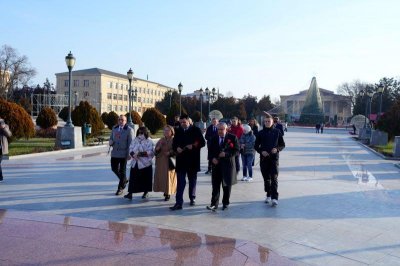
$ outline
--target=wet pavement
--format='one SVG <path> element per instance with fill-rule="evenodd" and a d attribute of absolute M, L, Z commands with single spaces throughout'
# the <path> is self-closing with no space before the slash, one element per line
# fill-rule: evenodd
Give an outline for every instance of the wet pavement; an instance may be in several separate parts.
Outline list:
<path fill-rule="evenodd" d="M 196 207 L 189 206 L 186 191 L 184 209 L 172 213 L 168 208 L 174 201 L 165 202 L 162 193 L 150 193 L 149 199 L 141 200 L 141 194 L 136 194 L 131 202 L 115 194 L 117 180 L 111 171 L 106 146 L 81 150 L 15 157 L 2 163 L 6 182 L 0 184 L 0 208 L 5 210 L 0 228 L 0 263 L 9 265 L 28 263 L 25 259 L 35 253 L 36 259 L 34 264 L 79 264 L 96 265 L 123 264 L 125 257 L 143 256 L 150 260 L 146 265 L 159 265 L 161 260 L 166 263 L 209 265 L 249 265 L 256 264 L 279 265 L 283 264 L 312 265 L 400 265 L 400 234 L 398 227 L 400 220 L 400 169 L 394 166 L 398 162 L 384 160 L 353 140 L 346 131 L 326 129 L 323 134 L 315 134 L 312 129 L 290 127 L 285 136 L 287 147 L 281 154 L 279 184 L 280 199 L 278 207 L 274 208 L 264 203 L 263 181 L 257 164 L 254 169 L 254 181 L 250 183 L 240 182 L 232 188 L 231 206 L 226 211 L 209 212 L 205 207 L 209 205 L 211 194 L 210 176 L 203 174 L 207 165 L 205 148 L 202 153 L 202 172 L 198 176 Z M 87 253 L 76 253 L 76 258 L 60 254 L 60 258 L 46 258 L 47 254 L 57 254 L 44 252 L 42 258 L 33 251 L 24 253 L 17 248 L 21 242 L 26 250 L 42 242 L 44 246 L 54 246 L 54 252 L 65 245 L 84 250 L 88 248 Z M 48 225 L 54 234 L 53 240 L 50 233 L 45 240 L 35 234 Z M 144 231 L 143 236 L 155 238 L 151 245 L 134 237 L 137 231 Z M 208 244 L 220 250 L 223 254 L 215 256 Z M 61 228 L 71 229 L 71 235 L 61 233 Z M 192 251 L 178 253 L 174 248 L 179 250 L 188 248 Z M 12 232 L 5 235 L 9 241 L 2 240 L 4 231 Z M 95 253 L 101 250 L 105 251 L 103 258 Z M 180 241 L 163 240 L 177 236 Z M 140 249 L 135 249 L 137 243 L 142 243 Z M 169 237 L 161 236 L 164 229 Z M 135 264 L 141 264 L 140 260 L 135 260 Z M 16 260 L 10 260 L 13 253 Z M 214 242 L 206 241 L 215 237 Z M 64 240 L 73 242 L 57 243 Z M 6 248 L 11 253 L 3 253 Z M 85 236 L 81 240 L 77 235 Z"/>

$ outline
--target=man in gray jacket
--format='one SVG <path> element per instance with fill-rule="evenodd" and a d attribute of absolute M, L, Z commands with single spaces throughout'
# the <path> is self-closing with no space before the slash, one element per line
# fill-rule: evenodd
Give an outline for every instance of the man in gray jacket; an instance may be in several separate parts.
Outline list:
<path fill-rule="evenodd" d="M 1 163 L 3 156 L 3 155 L 8 154 L 8 140 L 7 138 L 11 137 L 12 134 L 10 130 L 8 125 L 6 124 L 5 123 L 4 119 L 0 118 L 0 182 L 3 182 L 3 176 L 2 172 Z"/>
<path fill-rule="evenodd" d="M 118 189 L 117 190 L 116 195 L 121 195 L 128 182 L 126 175 L 126 170 L 127 160 L 129 157 L 129 147 L 131 142 L 133 138 L 133 129 L 127 125 L 127 119 L 125 115 L 120 115 L 118 119 L 118 124 L 113 127 L 109 140 L 109 144 L 112 148 L 111 157 L 111 167 L 112 171 L 116 174 L 119 179 Z"/>

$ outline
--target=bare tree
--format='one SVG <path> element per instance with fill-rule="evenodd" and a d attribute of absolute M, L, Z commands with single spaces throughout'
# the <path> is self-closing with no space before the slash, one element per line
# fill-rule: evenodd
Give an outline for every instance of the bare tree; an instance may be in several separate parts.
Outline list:
<path fill-rule="evenodd" d="M 7 98 L 8 95 L 12 95 L 13 89 L 18 86 L 18 82 L 23 83 L 21 84 L 26 85 L 29 80 L 36 75 L 36 70 L 29 65 L 28 61 L 28 57 L 24 55 L 20 56 L 16 50 L 10 46 L 6 45 L 3 45 L 0 51 L 0 96 Z"/>
<path fill-rule="evenodd" d="M 352 107 L 353 109 L 356 103 L 356 100 L 362 90 L 365 90 L 366 87 L 371 86 L 371 84 L 365 83 L 358 80 L 356 80 L 351 83 L 345 82 L 338 86 L 337 91 L 338 94 L 346 96 L 350 96 L 350 98 Z"/>

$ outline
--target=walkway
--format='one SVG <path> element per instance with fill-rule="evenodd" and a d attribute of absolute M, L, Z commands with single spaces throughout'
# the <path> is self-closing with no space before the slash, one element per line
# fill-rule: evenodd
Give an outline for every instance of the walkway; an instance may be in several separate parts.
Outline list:
<path fill-rule="evenodd" d="M 23 215 L 30 213 L 36 217 L 50 217 L 56 214 L 57 219 L 94 219 L 99 223 L 115 222 L 147 227 L 146 234 L 161 234 L 161 228 L 192 233 L 201 238 L 203 251 L 207 250 L 206 234 L 237 239 L 234 251 L 245 255 L 247 263 L 263 263 L 263 246 L 270 250 L 271 258 L 279 258 L 275 253 L 288 258 L 301 265 L 400 265 L 400 233 L 397 229 L 400 222 L 399 168 L 394 167 L 395 162 L 383 160 L 361 146 L 343 131 L 326 129 L 322 135 L 313 133 L 313 129 L 290 129 L 285 136 L 287 147 L 281 154 L 280 191 L 279 207 L 273 208 L 264 203 L 263 181 L 257 165 L 255 172 L 255 181 L 251 183 L 240 183 L 233 188 L 230 208 L 226 211 L 210 212 L 204 207 L 209 204 L 211 192 L 210 176 L 201 173 L 198 178 L 197 205 L 191 208 L 186 201 L 183 211 L 171 212 L 168 208 L 174 202 L 164 202 L 161 193 L 151 193 L 150 199 L 142 200 L 139 194 L 131 201 L 113 195 L 117 182 L 110 170 L 106 147 L 74 152 L 61 152 L 53 154 L 22 157 L 4 162 L 5 182 L 0 185 L 0 208 L 21 211 Z M 254 248 L 249 249 L 252 254 L 243 252 L 240 248 L 244 242 L 249 245 L 253 242 Z M 199 260 L 199 264 L 211 264 L 212 253 L 208 252 L 208 261 Z M 206 169 L 206 149 L 202 155 L 202 168 Z M 221 264 L 231 265 L 228 255 Z M 130 234 L 128 239 L 133 239 L 130 229 L 125 229 Z M 241 260 L 235 260 L 236 265 L 243 265 Z M 288 260 L 281 258 L 283 263 L 291 264 Z M 0 250 L 6 245 L 1 240 Z M 184 262 L 189 264 L 190 259 L 185 257 Z"/>

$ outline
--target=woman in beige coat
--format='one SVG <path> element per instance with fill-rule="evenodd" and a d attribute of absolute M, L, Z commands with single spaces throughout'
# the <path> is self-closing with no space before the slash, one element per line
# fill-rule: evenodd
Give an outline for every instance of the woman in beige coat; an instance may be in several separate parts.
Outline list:
<path fill-rule="evenodd" d="M 7 138 L 11 137 L 12 134 L 10 130 L 9 131 L 9 127 L 1 117 L 0 120 L 0 182 L 4 181 L 3 180 L 2 170 L 1 166 L 1 162 L 3 158 L 3 154 L 4 155 L 8 154 L 8 140 Z"/>
<path fill-rule="evenodd" d="M 153 192 L 164 192 L 165 201 L 168 201 L 170 199 L 170 195 L 176 193 L 177 184 L 177 180 L 175 170 L 170 168 L 169 160 L 174 154 L 172 147 L 173 138 L 174 134 L 174 128 L 168 125 L 164 127 L 164 137 L 159 140 L 156 145 L 155 150 L 156 159 L 155 166 L 155 170 Z"/>

